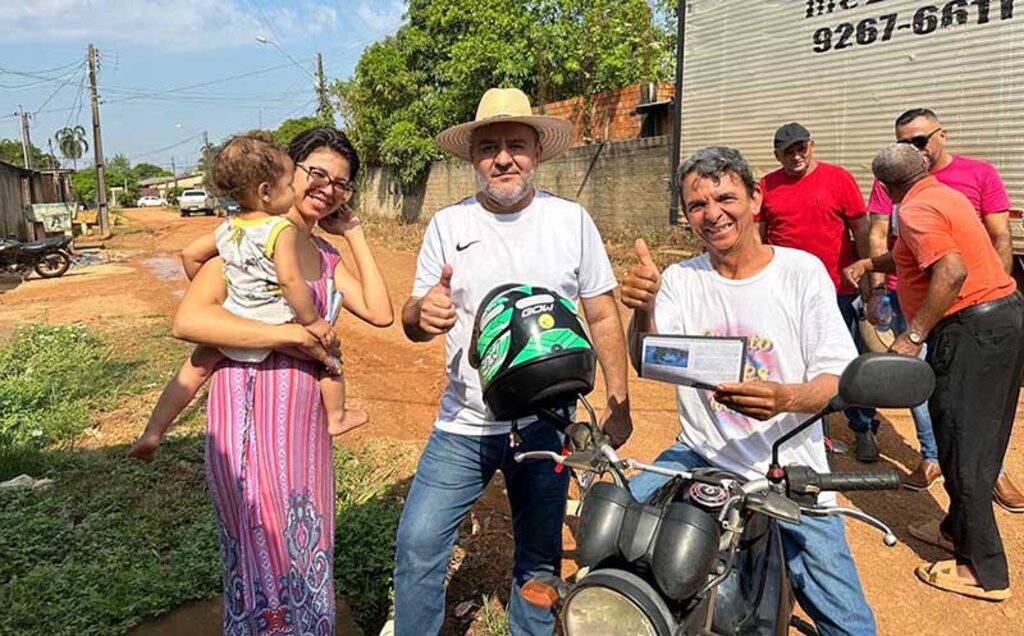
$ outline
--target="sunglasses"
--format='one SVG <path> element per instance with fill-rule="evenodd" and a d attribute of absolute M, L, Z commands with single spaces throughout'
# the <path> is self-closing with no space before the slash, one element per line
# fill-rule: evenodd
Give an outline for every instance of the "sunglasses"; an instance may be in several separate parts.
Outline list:
<path fill-rule="evenodd" d="M 899 139 L 896 143 L 905 144 L 909 144 L 922 151 L 926 148 L 932 136 L 944 129 L 940 127 L 925 135 L 918 135 L 904 139 Z"/>
<path fill-rule="evenodd" d="M 300 163 L 294 164 L 300 168 L 308 175 L 311 184 L 315 187 L 323 187 L 329 185 L 338 190 L 348 195 L 354 194 L 357 190 L 355 186 L 347 181 L 339 179 L 332 179 L 326 171 L 316 166 L 308 167 Z"/>

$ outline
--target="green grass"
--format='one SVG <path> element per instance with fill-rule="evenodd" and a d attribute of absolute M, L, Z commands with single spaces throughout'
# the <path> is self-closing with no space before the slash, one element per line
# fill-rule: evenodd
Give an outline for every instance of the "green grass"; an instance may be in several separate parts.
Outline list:
<path fill-rule="evenodd" d="M 85 429 L 92 425 L 91 413 L 114 405 L 118 396 L 124 393 L 139 363 L 116 358 L 112 349 L 83 325 L 72 324 L 54 327 L 34 326 L 19 330 L 0 351 L 0 481 L 21 472 L 37 471 L 42 468 L 41 451 L 46 448 L 70 449 Z"/>
<path fill-rule="evenodd" d="M 143 617 L 163 613 L 189 600 L 210 597 L 220 590 L 219 555 L 214 517 L 205 486 L 202 439 L 191 437 L 168 441 L 158 461 L 148 466 L 124 459 L 124 445 L 97 451 L 61 452 L 49 474 L 56 484 L 44 493 L 23 489 L 0 491 L 0 607 L 0 634 L 120 634 Z"/>
<path fill-rule="evenodd" d="M 46 443 L 31 435 L 20 447 L 18 468 L 55 480 L 47 490 L 0 489 L 0 634 L 36 634 L 82 636 L 121 634 L 145 619 L 163 614 L 189 601 L 213 597 L 221 592 L 220 559 L 215 518 L 206 487 L 201 430 L 203 411 L 200 401 L 187 411 L 179 433 L 166 439 L 154 464 L 143 464 L 125 459 L 126 444 L 87 450 L 76 445 L 75 432 L 90 426 L 95 415 L 116 407 L 121 396 L 159 388 L 183 357 L 187 347 L 169 340 L 158 330 L 132 341 L 130 361 L 121 360 L 106 343 L 81 326 L 28 329 L 0 351 L 2 382 L 18 377 L 29 386 L 20 393 L 8 381 L 4 411 L 18 432 L 25 426 L 46 426 Z M 337 500 L 335 566 L 336 592 L 347 599 L 358 621 L 369 633 L 379 629 L 389 609 L 394 538 L 402 503 L 399 494 L 404 450 L 379 442 L 362 450 L 335 450 Z"/>

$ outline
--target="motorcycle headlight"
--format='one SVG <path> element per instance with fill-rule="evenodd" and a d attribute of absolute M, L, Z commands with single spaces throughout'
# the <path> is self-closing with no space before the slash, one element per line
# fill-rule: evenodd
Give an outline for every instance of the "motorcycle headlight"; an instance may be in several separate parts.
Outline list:
<path fill-rule="evenodd" d="M 562 613 L 562 623 L 566 636 L 669 636 L 674 621 L 664 603 L 652 586 L 632 573 L 620 570 L 598 570 L 587 575 L 566 598 Z"/>

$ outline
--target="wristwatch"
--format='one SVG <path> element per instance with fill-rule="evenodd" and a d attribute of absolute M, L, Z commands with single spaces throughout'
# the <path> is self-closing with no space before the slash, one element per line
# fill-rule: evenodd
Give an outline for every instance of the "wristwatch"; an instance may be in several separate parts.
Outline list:
<path fill-rule="evenodd" d="M 925 335 L 915 329 L 911 328 L 907 332 L 908 340 L 913 344 L 918 346 L 924 344 L 925 340 Z"/>

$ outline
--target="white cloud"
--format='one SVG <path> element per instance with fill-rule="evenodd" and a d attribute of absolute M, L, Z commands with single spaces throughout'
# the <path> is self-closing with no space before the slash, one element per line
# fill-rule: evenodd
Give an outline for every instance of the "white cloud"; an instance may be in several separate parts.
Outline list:
<path fill-rule="evenodd" d="M 262 16 L 256 7 L 257 0 L 5 0 L 0 17 L 0 38 L 10 42 L 38 42 L 90 39 L 146 44 L 154 49 L 186 51 L 251 46 L 256 34 L 272 36 L 261 17 L 266 17 L 282 40 L 333 32 L 338 22 L 338 11 L 330 5 L 311 0 L 272 7 L 261 4 Z"/>
<path fill-rule="evenodd" d="M 405 3 L 400 0 L 389 0 L 385 2 L 380 1 L 374 2 L 361 2 L 356 12 L 357 17 L 370 29 L 380 34 L 389 34 L 395 31 L 402 25 L 405 8 Z"/>

